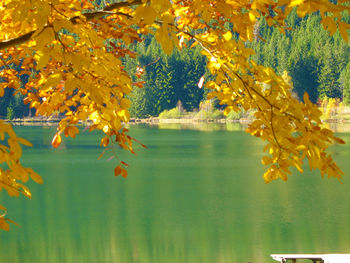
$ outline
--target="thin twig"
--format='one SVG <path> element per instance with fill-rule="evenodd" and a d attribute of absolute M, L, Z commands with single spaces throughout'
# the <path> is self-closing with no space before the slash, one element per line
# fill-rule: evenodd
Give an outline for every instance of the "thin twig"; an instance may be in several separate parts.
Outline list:
<path fill-rule="evenodd" d="M 279 142 L 275 133 L 273 122 L 273 108 L 271 105 L 271 128 L 274 139 L 279 149 L 279 153 L 277 162 L 280 159 L 281 151 L 282 148 L 280 144 L 279 143 Z"/>

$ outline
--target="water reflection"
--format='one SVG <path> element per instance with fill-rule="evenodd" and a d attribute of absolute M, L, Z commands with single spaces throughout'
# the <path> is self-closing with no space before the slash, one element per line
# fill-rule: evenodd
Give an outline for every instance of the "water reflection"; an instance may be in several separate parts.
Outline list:
<path fill-rule="evenodd" d="M 294 174 L 287 183 L 277 181 L 265 186 L 262 177 L 263 167 L 258 163 L 262 154 L 261 143 L 241 131 L 228 131 L 221 128 L 211 133 L 188 129 L 177 130 L 150 127 L 130 126 L 131 133 L 148 146 L 148 150 L 139 151 L 136 157 L 121 152 L 121 159 L 127 158 L 131 165 L 128 180 L 113 176 L 114 162 L 96 160 L 102 150 L 91 147 L 98 142 L 98 135 L 82 133 L 77 141 L 65 140 L 66 147 L 53 151 L 46 140 L 55 130 L 32 127 L 19 127 L 18 132 L 33 140 L 38 147 L 24 150 L 26 164 L 34 167 L 44 178 L 45 184 L 41 186 L 32 184 L 33 200 L 9 198 L 2 192 L 0 202 L 9 209 L 9 216 L 21 224 L 20 228 L 12 227 L 11 232 L 0 232 L 0 262 L 85 262 L 147 262 L 273 262 L 268 255 L 273 253 L 346 253 L 350 243 L 348 239 L 350 229 L 349 225 L 350 181 L 346 176 L 341 184 L 335 180 L 321 179 L 318 173 Z M 340 166 L 348 173 L 349 145 L 333 148 Z M 346 140 L 350 140 L 350 135 L 346 133 L 341 135 Z M 84 148 L 78 149 L 80 143 Z"/>
<path fill-rule="evenodd" d="M 244 130 L 249 126 L 249 122 L 235 122 L 219 123 L 197 122 L 190 122 L 186 123 L 153 123 L 131 124 L 128 125 L 129 128 L 134 126 L 139 127 L 150 127 L 162 129 L 185 130 L 211 131 L 240 131 Z M 330 129 L 336 133 L 350 133 L 350 123 L 332 122 L 325 122 L 321 125 L 324 127 Z"/>
<path fill-rule="evenodd" d="M 248 123 L 231 122 L 223 123 L 218 123 L 198 122 L 190 122 L 186 123 L 158 123 L 140 124 L 136 124 L 137 127 L 149 127 L 161 129 L 172 130 L 190 130 L 205 131 L 209 132 L 218 131 L 241 131 L 247 128 L 248 127 Z M 129 128 L 135 126 L 135 124 L 132 124 L 128 126 Z"/>

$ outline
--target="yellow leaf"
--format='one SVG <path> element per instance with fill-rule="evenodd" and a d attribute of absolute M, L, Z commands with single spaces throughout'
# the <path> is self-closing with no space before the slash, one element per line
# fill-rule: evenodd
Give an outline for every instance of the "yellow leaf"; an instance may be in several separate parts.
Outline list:
<path fill-rule="evenodd" d="M 79 129 L 75 126 L 69 126 L 65 128 L 64 133 L 66 137 L 70 136 L 70 137 L 74 138 L 77 136 L 75 135 L 79 133 Z"/>
<path fill-rule="evenodd" d="M 263 165 L 267 165 L 271 163 L 272 163 L 272 159 L 270 157 L 266 156 L 264 156 L 261 161 Z"/>
<path fill-rule="evenodd" d="M 135 13 L 135 19 L 141 20 L 142 18 L 146 24 L 152 24 L 156 18 L 157 17 L 157 13 L 156 12 L 153 8 L 152 6 L 140 6 L 136 8 Z"/>
<path fill-rule="evenodd" d="M 35 172 L 30 168 L 26 170 L 28 171 L 28 172 L 33 181 L 39 184 L 43 184 L 43 180 L 41 176 Z"/>
<path fill-rule="evenodd" d="M 103 132 L 107 134 L 108 133 L 110 129 L 108 125 L 104 125 L 102 131 L 103 129 Z"/>
<path fill-rule="evenodd" d="M 302 168 L 299 164 L 300 163 L 294 162 L 295 167 L 297 168 L 300 173 L 303 173 L 303 169 Z"/>
<path fill-rule="evenodd" d="M 301 4 L 304 3 L 305 0 L 293 0 L 291 1 L 290 2 L 289 7 L 293 7 Z"/>
<path fill-rule="evenodd" d="M 334 35 L 334 34 L 337 30 L 337 25 L 331 17 L 327 17 L 323 18 L 321 22 L 323 23 L 324 27 L 326 27 L 326 28 L 329 32 L 331 36 Z"/>
<path fill-rule="evenodd" d="M 347 42 L 349 41 L 348 31 L 347 31 L 350 27 L 350 25 L 346 23 L 342 22 L 338 22 L 339 26 L 339 30 L 341 35 L 343 39 Z"/>
<path fill-rule="evenodd" d="M 311 100 L 310 102 L 309 96 L 307 92 L 304 92 L 303 99 L 304 103 L 308 105 L 311 105 Z"/>
<path fill-rule="evenodd" d="M 82 71 L 82 70 L 84 66 L 87 67 L 88 65 L 87 63 L 86 65 L 86 60 L 82 55 L 70 53 L 69 54 L 65 56 L 67 60 L 67 62 L 69 62 L 73 64 L 76 71 L 77 70 L 78 72 Z"/>
<path fill-rule="evenodd" d="M 306 2 L 302 4 L 297 8 L 297 13 L 299 17 L 303 18 L 306 15 L 311 11 L 311 6 L 309 2 Z"/>
<path fill-rule="evenodd" d="M 64 87 L 67 92 L 71 92 L 75 90 L 78 86 L 79 85 L 79 81 L 75 78 L 71 77 L 73 78 L 67 78 L 64 83 Z"/>
<path fill-rule="evenodd" d="M 121 103 L 121 105 L 124 109 L 128 109 L 130 107 L 131 103 L 131 101 L 125 98 L 124 97 L 121 101 L 120 105 Z"/>
<path fill-rule="evenodd" d="M 43 47 L 52 43 L 55 39 L 55 35 L 53 30 L 52 27 L 46 27 L 42 32 L 37 35 L 36 39 L 36 43 L 38 47 Z"/>
<path fill-rule="evenodd" d="M 36 24 L 40 31 L 48 22 L 48 17 L 50 14 L 51 8 L 47 1 L 37 1 L 36 4 L 36 8 L 39 10 L 35 13 L 37 13 L 35 16 L 35 20 Z"/>
<path fill-rule="evenodd" d="M 49 58 L 48 54 L 44 54 L 44 52 L 40 50 L 36 51 L 36 52 L 34 56 L 35 61 L 37 62 L 36 69 L 39 70 L 43 69 L 47 64 L 50 58 Z"/>
<path fill-rule="evenodd" d="M 2 186 L 7 190 L 9 196 L 14 196 L 18 197 L 19 195 L 19 191 L 15 188 L 11 186 L 12 187 L 8 187 L 7 185 Z"/>
<path fill-rule="evenodd" d="M 162 25 L 157 31 L 155 35 L 155 36 L 157 40 L 161 45 L 165 53 L 169 55 L 172 53 L 174 45 L 173 46 L 173 42 L 170 37 L 168 31 L 167 25 Z"/>
<path fill-rule="evenodd" d="M 21 184 L 16 184 L 21 188 L 23 189 L 19 191 L 21 192 L 21 193 L 27 197 L 30 198 L 32 197 L 32 195 L 28 188 L 25 186 Z"/>
<path fill-rule="evenodd" d="M 62 80 L 62 76 L 61 73 L 54 73 L 56 74 L 52 74 L 48 77 L 44 86 L 46 87 L 46 89 L 42 89 L 42 90 L 46 90 L 52 87 L 54 87 L 58 85 Z"/>
<path fill-rule="evenodd" d="M 224 34 L 223 35 L 224 39 L 227 41 L 231 40 L 232 36 L 232 33 L 229 31 L 228 31 Z"/>
<path fill-rule="evenodd" d="M 54 30 L 57 32 L 61 30 L 62 29 L 66 29 L 72 32 L 74 30 L 74 26 L 69 20 L 65 20 L 65 19 L 63 20 L 55 20 L 53 23 Z"/>
<path fill-rule="evenodd" d="M 249 17 L 250 21 L 254 23 L 256 21 L 256 17 L 250 12 L 249 13 Z"/>
<path fill-rule="evenodd" d="M 169 0 L 151 0 L 151 4 L 153 8 L 154 7 L 157 11 L 162 12 L 163 12 L 169 9 L 170 7 L 171 9 L 171 4 Z"/>
<path fill-rule="evenodd" d="M 279 0 L 278 3 L 278 5 L 282 6 L 285 5 L 290 4 L 291 1 L 289 0 Z"/>
<path fill-rule="evenodd" d="M 33 146 L 32 143 L 31 144 L 28 140 L 21 138 L 17 137 L 17 141 L 22 144 L 27 146 L 32 147 Z"/>
<path fill-rule="evenodd" d="M 18 159 L 21 157 L 22 153 L 22 149 L 18 142 L 16 138 L 9 138 L 8 140 L 8 144 L 10 147 L 13 157 L 13 158 Z"/>
<path fill-rule="evenodd" d="M 332 20 L 331 19 L 329 25 L 328 23 L 328 28 L 327 28 L 330 33 L 331 36 L 333 36 L 337 30 L 337 26 L 335 22 Z"/>
<path fill-rule="evenodd" d="M 274 21 L 272 17 L 269 16 L 266 18 L 268 26 L 271 27 L 274 23 Z"/>
<path fill-rule="evenodd" d="M 218 37 L 216 34 L 210 34 L 207 38 L 208 41 L 211 42 L 215 42 Z"/>
<path fill-rule="evenodd" d="M 106 147 L 108 146 L 109 142 L 109 137 L 106 136 L 101 139 L 101 144 L 99 145 Z"/>

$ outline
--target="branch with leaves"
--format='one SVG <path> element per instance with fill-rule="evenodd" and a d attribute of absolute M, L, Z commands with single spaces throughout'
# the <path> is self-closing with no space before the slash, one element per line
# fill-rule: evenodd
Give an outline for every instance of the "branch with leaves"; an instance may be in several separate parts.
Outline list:
<path fill-rule="evenodd" d="M 69 17 L 54 7 L 56 6 L 52 3 L 48 3 L 54 10 L 67 18 L 67 20 L 73 24 L 77 24 L 79 20 L 87 21 L 101 17 L 106 15 L 117 14 L 119 12 L 110 12 L 114 10 L 135 5 L 139 5 L 143 2 L 140 0 L 132 0 L 134 1 L 120 2 L 114 3 L 107 6 L 101 10 L 88 10 L 82 13 L 78 16 Z M 0 50 L 23 44 L 24 43 L 29 41 L 37 31 L 38 30 L 33 30 L 29 32 L 18 37 L 6 40 L 0 41 Z M 53 26 L 50 25 L 46 24 L 45 27 Z"/>

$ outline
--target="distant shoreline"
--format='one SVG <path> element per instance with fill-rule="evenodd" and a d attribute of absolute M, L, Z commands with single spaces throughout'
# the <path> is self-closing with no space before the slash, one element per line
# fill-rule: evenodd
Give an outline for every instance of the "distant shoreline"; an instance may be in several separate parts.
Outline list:
<path fill-rule="evenodd" d="M 152 117 L 148 118 L 131 118 L 128 124 L 199 124 L 208 123 L 208 124 L 212 123 L 216 124 L 237 123 L 247 124 L 251 123 L 254 119 L 243 118 L 236 120 L 228 120 L 224 118 L 216 119 L 203 119 L 181 118 L 169 118 L 161 119 L 157 117 Z M 18 118 L 11 120 L 3 119 L 1 120 L 6 121 L 14 125 L 22 125 L 39 126 L 43 125 L 48 126 L 54 126 L 58 124 L 61 119 L 59 118 L 30 117 L 32 118 Z M 328 119 L 322 121 L 325 123 L 350 123 L 350 120 L 344 119 Z M 91 123 L 89 120 L 84 122 L 78 122 L 82 125 L 87 125 Z"/>
<path fill-rule="evenodd" d="M 134 118 L 130 119 L 129 123 L 147 123 L 158 124 L 156 123 L 165 124 L 185 124 L 189 123 L 194 124 L 199 123 L 197 124 L 204 123 L 250 123 L 254 120 L 244 118 L 237 120 L 228 120 L 224 118 L 216 119 L 202 119 L 182 118 L 169 118 L 161 119 L 157 117 L 152 117 L 148 118 L 144 118 L 140 119 Z"/>
<path fill-rule="evenodd" d="M 244 118 L 237 120 L 228 120 L 224 118 L 218 119 L 203 119 L 181 118 L 169 118 L 161 119 L 157 117 L 151 117 L 147 118 L 130 118 L 128 123 L 132 124 L 137 123 L 189 123 L 228 123 L 226 122 L 235 123 L 248 123 L 252 121 L 251 119 Z M 1 120 L 6 121 L 13 124 L 20 123 L 34 123 L 43 124 L 50 123 L 54 124 L 59 122 L 62 118 L 57 118 L 31 117 L 24 118 L 16 118 L 12 120 L 2 118 Z M 89 120 L 84 122 L 80 122 L 80 124 L 88 123 L 92 122 Z"/>

